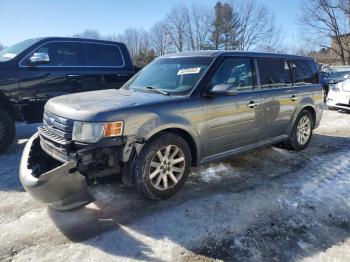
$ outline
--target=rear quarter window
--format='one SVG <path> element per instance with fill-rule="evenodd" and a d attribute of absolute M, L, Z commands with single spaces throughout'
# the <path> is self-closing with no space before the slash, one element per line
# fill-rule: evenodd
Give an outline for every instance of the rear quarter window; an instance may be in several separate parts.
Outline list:
<path fill-rule="evenodd" d="M 318 75 L 316 66 L 314 62 L 313 61 L 303 60 L 291 60 L 290 62 L 293 78 L 294 84 L 297 85 L 315 84 L 319 83 Z"/>
<path fill-rule="evenodd" d="M 120 49 L 117 45 L 107 44 L 103 44 L 87 43 L 89 44 L 85 44 L 87 66 L 108 67 L 120 67 L 124 66 L 124 62 L 122 54 Z"/>
<path fill-rule="evenodd" d="M 292 81 L 291 74 L 289 66 L 286 60 L 282 59 L 274 58 L 258 58 L 257 60 L 259 71 L 261 88 L 272 88 L 291 85 Z"/>

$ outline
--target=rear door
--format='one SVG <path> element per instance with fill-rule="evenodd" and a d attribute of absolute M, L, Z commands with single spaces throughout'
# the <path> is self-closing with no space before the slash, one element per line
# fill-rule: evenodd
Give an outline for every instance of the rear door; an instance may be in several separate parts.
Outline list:
<path fill-rule="evenodd" d="M 83 73 L 83 67 L 85 63 L 85 59 L 84 50 L 79 42 L 63 41 L 52 41 L 43 44 L 29 54 L 20 62 L 21 78 L 19 81 L 21 95 L 23 103 L 22 110 L 26 121 L 33 122 L 42 121 L 43 108 L 48 99 L 57 96 L 82 91 L 82 86 L 81 77 Z M 33 66 L 29 66 L 28 59 L 35 53 L 46 53 L 49 58 L 49 63 Z"/>
<path fill-rule="evenodd" d="M 108 89 L 114 88 L 119 89 L 132 75 L 132 73 L 125 70 L 125 60 L 122 52 L 120 47 L 116 44 L 86 42 L 84 45 L 85 46 L 86 60 L 87 61 L 84 74 L 83 80 L 83 88 L 87 91 L 91 90 Z"/>
<path fill-rule="evenodd" d="M 262 94 L 260 124 L 261 128 L 260 141 L 265 142 L 270 142 L 286 136 L 290 121 L 296 108 L 296 104 L 297 94 L 295 86 L 293 86 L 290 67 L 288 62 L 286 59 L 274 58 L 256 58 L 259 70 L 261 94 Z"/>
<path fill-rule="evenodd" d="M 212 88 L 214 85 L 223 84 L 231 84 L 237 88 L 238 94 L 233 96 L 221 95 L 212 96 L 204 98 L 204 112 L 207 128 L 205 129 L 207 141 L 206 144 L 206 152 L 207 158 L 212 159 L 234 153 L 254 145 L 258 142 L 259 134 L 259 122 L 258 124 L 260 95 L 256 85 L 255 68 L 253 59 L 242 57 L 238 58 L 225 58 L 225 59 L 211 78 L 208 89 Z"/>

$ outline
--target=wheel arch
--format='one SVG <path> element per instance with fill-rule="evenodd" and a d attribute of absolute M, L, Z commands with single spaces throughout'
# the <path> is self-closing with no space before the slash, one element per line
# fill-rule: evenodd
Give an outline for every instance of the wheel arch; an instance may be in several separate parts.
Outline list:
<path fill-rule="evenodd" d="M 290 123 L 288 131 L 288 134 L 289 138 L 292 134 L 292 131 L 296 120 L 299 114 L 304 110 L 306 110 L 310 112 L 312 116 L 313 124 L 313 128 L 315 128 L 316 122 L 316 109 L 314 105 L 310 103 L 306 103 L 299 107 L 299 110 L 296 110 L 292 118 L 292 120 Z"/>
<path fill-rule="evenodd" d="M 315 127 L 316 121 L 316 111 L 314 107 L 310 105 L 306 105 L 308 106 L 305 106 L 301 109 L 299 113 L 305 110 L 310 112 L 312 116 L 312 120 L 313 128 Z"/>
<path fill-rule="evenodd" d="M 197 166 L 198 164 L 198 147 L 196 141 L 193 136 L 190 132 L 183 128 L 177 127 L 167 127 L 156 132 L 147 138 L 146 143 L 149 141 L 154 139 L 158 137 L 161 133 L 168 132 L 175 134 L 183 138 L 187 143 L 189 147 L 191 152 L 192 166 Z"/>
<path fill-rule="evenodd" d="M 134 177 L 134 172 L 133 172 L 138 156 L 142 150 L 145 144 L 156 138 L 161 134 L 165 132 L 169 132 L 178 135 L 184 139 L 188 144 L 191 152 L 191 156 L 192 166 L 198 166 L 199 160 L 199 152 L 196 140 L 192 134 L 184 128 L 178 127 L 164 127 L 163 129 L 159 129 L 151 134 L 140 143 L 137 143 L 133 149 L 128 159 L 123 168 L 122 175 L 122 180 L 124 184 L 129 185 L 134 185 L 135 182 Z"/>

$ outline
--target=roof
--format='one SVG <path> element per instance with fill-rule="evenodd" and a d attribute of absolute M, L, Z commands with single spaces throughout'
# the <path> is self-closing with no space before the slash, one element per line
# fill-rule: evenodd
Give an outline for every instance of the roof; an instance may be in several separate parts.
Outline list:
<path fill-rule="evenodd" d="M 98 40 L 89 38 L 85 38 L 67 37 L 59 37 L 51 36 L 49 37 L 41 37 L 37 39 L 40 41 L 48 41 L 46 40 L 53 41 L 74 41 L 91 42 L 99 42 L 103 43 L 118 44 L 125 44 L 118 42 L 114 41 L 102 40 Z"/>
<path fill-rule="evenodd" d="M 277 53 L 265 52 L 243 51 L 229 50 L 231 51 L 223 50 L 201 50 L 199 51 L 188 51 L 169 54 L 162 56 L 165 57 L 208 57 L 229 56 L 237 56 L 258 57 L 270 57 L 281 58 L 296 59 L 300 58 L 304 59 L 308 59 L 312 60 L 312 58 L 308 57 L 294 55 Z"/>

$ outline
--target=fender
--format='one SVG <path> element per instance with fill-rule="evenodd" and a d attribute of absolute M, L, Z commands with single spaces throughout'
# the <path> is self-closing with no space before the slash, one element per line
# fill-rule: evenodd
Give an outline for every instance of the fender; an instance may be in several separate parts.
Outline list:
<path fill-rule="evenodd" d="M 189 134 L 195 143 L 197 148 L 197 154 L 198 154 L 200 149 L 199 146 L 199 134 L 195 133 L 192 129 L 187 126 L 183 124 L 175 123 L 167 123 L 169 124 L 164 124 L 154 129 L 144 137 L 144 141 L 146 142 L 154 136 L 163 131 L 170 129 L 178 129 L 183 131 Z M 138 146 L 136 148 L 137 152 L 139 153 L 142 149 L 144 145 L 144 143 L 142 144 L 138 144 Z"/>
<path fill-rule="evenodd" d="M 132 186 L 134 182 L 133 180 L 134 178 L 133 173 L 135 162 L 138 158 L 138 156 L 149 139 L 161 132 L 167 130 L 172 129 L 176 129 L 181 130 L 185 132 L 191 136 L 193 140 L 196 145 L 196 159 L 199 159 L 200 153 L 199 140 L 199 136 L 192 131 L 191 129 L 184 125 L 171 123 L 165 124 L 154 129 L 143 138 L 132 135 L 127 138 L 127 141 L 123 151 L 123 155 L 122 182 L 127 185 Z"/>
<path fill-rule="evenodd" d="M 309 97 L 306 97 L 302 99 L 298 105 L 292 117 L 293 121 L 292 120 L 291 124 L 288 129 L 288 135 L 291 136 L 293 127 L 297 117 L 302 110 L 307 107 L 309 107 L 313 108 L 314 111 L 317 116 L 317 110 L 313 99 Z"/>

